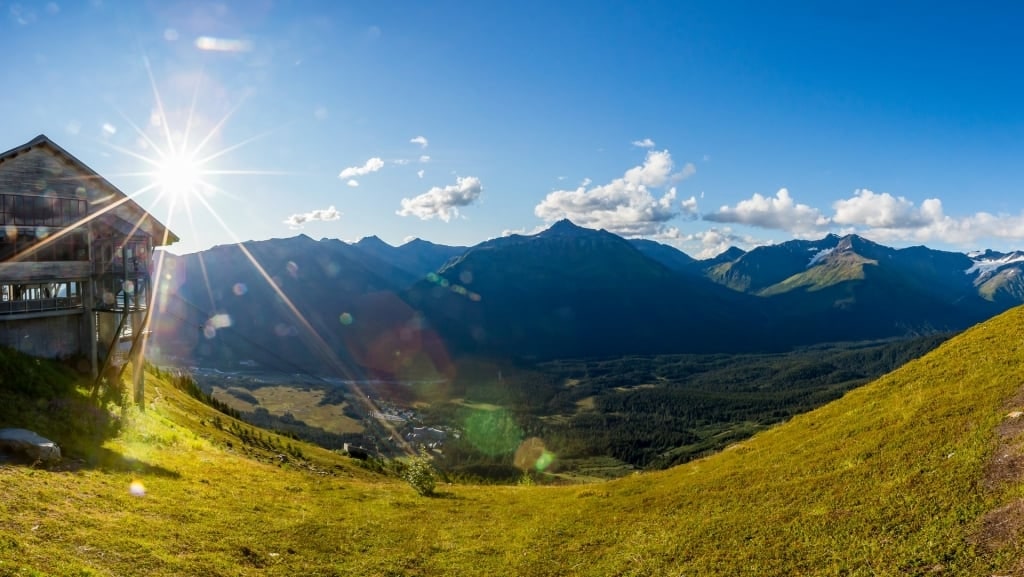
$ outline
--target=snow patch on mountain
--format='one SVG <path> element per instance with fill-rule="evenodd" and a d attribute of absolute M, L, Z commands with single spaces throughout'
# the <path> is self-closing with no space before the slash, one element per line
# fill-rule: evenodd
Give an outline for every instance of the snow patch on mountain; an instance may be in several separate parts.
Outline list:
<path fill-rule="evenodd" d="M 972 266 L 964 271 L 966 275 L 973 275 L 984 276 L 1002 267 L 1010 264 L 1024 262 L 1024 253 L 1018 252 L 1008 254 L 1004 255 L 999 258 L 989 259 L 977 259 Z"/>
<path fill-rule="evenodd" d="M 836 247 L 821 250 L 814 255 L 807 264 L 807 269 L 812 267 L 821 261 L 834 251 Z"/>

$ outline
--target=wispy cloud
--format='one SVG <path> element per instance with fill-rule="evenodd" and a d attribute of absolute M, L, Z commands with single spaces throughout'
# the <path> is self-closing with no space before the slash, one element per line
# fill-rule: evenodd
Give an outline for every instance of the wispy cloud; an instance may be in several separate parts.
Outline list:
<path fill-rule="evenodd" d="M 411 143 L 420 145 L 420 147 L 425 149 L 429 146 L 429 142 L 427 138 L 423 136 L 417 136 L 409 140 L 410 144 Z"/>
<path fill-rule="evenodd" d="M 459 208 L 470 205 L 478 199 L 483 189 L 481 182 L 477 177 L 458 177 L 456 184 L 443 187 L 434 187 L 425 193 L 412 198 L 402 198 L 401 203 L 401 209 L 396 212 L 399 216 L 415 216 L 423 220 L 438 218 L 446 222 L 459 215 Z"/>
<path fill-rule="evenodd" d="M 355 179 L 349 179 L 346 183 L 347 186 L 354 188 L 359 186 L 361 184 Z"/>
<path fill-rule="evenodd" d="M 635 147 L 644 148 L 651 148 L 655 147 L 655 143 L 652 139 L 648 138 L 643 138 L 645 139 L 632 141 L 632 145 Z"/>
<path fill-rule="evenodd" d="M 291 228 L 296 229 L 302 228 L 305 223 L 316 221 L 334 221 L 340 219 L 342 214 L 333 205 L 325 209 L 316 209 L 307 213 L 301 213 L 293 214 L 283 221 L 286 224 Z"/>
<path fill-rule="evenodd" d="M 347 179 L 358 176 L 363 176 L 378 171 L 385 166 L 382 159 L 378 157 L 374 157 L 367 160 L 362 166 L 350 167 L 343 169 L 339 174 L 339 178 L 343 179 Z"/>
<path fill-rule="evenodd" d="M 419 162 L 422 163 L 426 163 L 430 162 L 431 158 L 429 155 L 421 155 L 419 158 Z"/>
<path fill-rule="evenodd" d="M 224 52 L 248 52 L 252 50 L 252 43 L 246 39 L 228 38 L 224 38 L 208 36 L 201 36 L 196 38 L 195 43 L 196 48 L 203 51 Z"/>

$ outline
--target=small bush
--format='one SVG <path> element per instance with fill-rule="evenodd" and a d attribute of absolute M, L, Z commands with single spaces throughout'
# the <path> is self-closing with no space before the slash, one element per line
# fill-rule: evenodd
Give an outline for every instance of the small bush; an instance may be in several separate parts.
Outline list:
<path fill-rule="evenodd" d="M 422 496 L 428 496 L 433 495 L 436 485 L 436 473 L 430 456 L 424 451 L 419 454 L 421 455 L 412 458 L 403 474 L 403 478 Z"/>

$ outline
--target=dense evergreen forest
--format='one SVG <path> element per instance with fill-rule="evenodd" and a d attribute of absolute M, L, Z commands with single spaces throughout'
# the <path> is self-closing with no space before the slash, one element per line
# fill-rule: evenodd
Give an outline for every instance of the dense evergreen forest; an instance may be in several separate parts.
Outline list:
<path fill-rule="evenodd" d="M 536 437 L 557 457 L 550 471 L 580 463 L 580 459 L 612 457 L 636 468 L 662 468 L 679 464 L 721 449 L 756 432 L 823 405 L 935 348 L 952 335 L 942 334 L 895 341 L 816 346 L 781 354 L 632 356 L 623 358 L 558 360 L 506 371 L 500 376 L 469 372 L 457 379 L 452 392 L 464 399 L 462 403 L 435 403 L 428 412 L 431 420 L 463 424 L 471 411 L 464 402 L 489 403 L 509 409 L 492 417 L 494 427 L 515 430 L 521 439 Z M 510 477 L 516 472 L 511 451 L 483 451 L 464 441 L 446 446 L 446 463 L 451 470 Z"/>

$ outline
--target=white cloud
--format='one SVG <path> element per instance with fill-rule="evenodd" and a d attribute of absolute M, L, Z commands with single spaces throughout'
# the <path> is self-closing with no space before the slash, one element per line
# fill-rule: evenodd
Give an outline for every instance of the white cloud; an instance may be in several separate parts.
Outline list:
<path fill-rule="evenodd" d="M 930 242 L 941 242 L 961 246 L 974 245 L 984 239 L 996 239 L 1006 241 L 1024 241 L 1024 214 L 1015 215 L 981 212 L 961 217 L 952 217 L 944 214 L 940 199 L 928 199 L 922 203 L 920 211 L 928 220 L 916 226 L 910 227 L 877 227 L 864 230 L 860 233 L 879 242 L 910 241 L 923 243 Z"/>
<path fill-rule="evenodd" d="M 427 138 L 423 136 L 417 136 L 409 140 L 410 143 L 421 145 L 420 146 L 425 149 L 429 146 L 429 142 Z"/>
<path fill-rule="evenodd" d="M 741 201 L 734 207 L 723 206 L 717 211 L 703 216 L 705 220 L 723 223 L 735 223 L 771 229 L 777 229 L 802 234 L 824 230 L 831 222 L 818 210 L 807 205 L 794 202 L 787 189 L 782 188 L 772 197 L 766 197 L 756 193 L 749 199 Z"/>
<path fill-rule="evenodd" d="M 359 186 L 360 184 L 357 180 L 353 179 L 351 179 L 346 182 L 347 186 L 352 187 L 354 188 Z"/>
<path fill-rule="evenodd" d="M 539 225 L 529 230 L 525 227 L 521 227 L 516 229 L 504 229 L 501 236 L 506 237 L 514 235 L 531 235 L 539 233 L 547 229 L 548 225 Z"/>
<path fill-rule="evenodd" d="M 919 209 L 914 203 L 901 196 L 895 197 L 888 193 L 877 194 L 867 189 L 858 189 L 852 198 L 836 201 L 833 205 L 835 213 L 831 220 L 836 224 L 854 226 L 865 226 L 875 228 L 918 228 L 934 222 L 942 217 L 941 201 L 937 199 L 926 199 Z"/>
<path fill-rule="evenodd" d="M 478 199 L 483 189 L 482 185 L 479 179 L 475 177 L 458 177 L 456 184 L 443 187 L 433 187 L 427 192 L 413 198 L 402 198 L 401 203 L 402 208 L 396 213 L 402 216 L 415 216 L 423 220 L 438 218 L 446 222 L 459 215 L 458 208 L 470 205 Z"/>
<path fill-rule="evenodd" d="M 425 170 L 421 169 L 417 171 L 417 175 L 420 179 L 424 178 L 425 172 Z"/>
<path fill-rule="evenodd" d="M 342 214 L 333 205 L 326 209 L 317 209 L 307 213 L 294 214 L 282 221 L 291 228 L 296 229 L 301 228 L 305 223 L 316 221 L 331 221 L 338 220 Z"/>
<path fill-rule="evenodd" d="M 683 168 L 680 172 L 673 176 L 674 181 L 678 181 L 683 180 L 692 176 L 697 172 L 696 166 L 692 163 L 686 163 Z"/>
<path fill-rule="evenodd" d="M 736 233 L 729 227 L 713 228 L 707 230 L 680 236 L 669 243 L 698 259 L 712 258 L 734 246 L 746 250 L 772 243 L 769 241 L 760 240 L 748 235 L 741 235 Z"/>
<path fill-rule="evenodd" d="M 240 53 L 249 52 L 254 48 L 250 41 L 244 39 L 230 38 L 224 38 L 208 36 L 201 36 L 196 38 L 195 43 L 196 48 L 203 51 L 220 52 L 231 52 Z"/>
<path fill-rule="evenodd" d="M 346 179 L 357 176 L 363 176 L 378 171 L 384 167 L 384 163 L 380 157 L 374 157 L 367 160 L 363 166 L 345 168 L 339 173 L 339 178 Z"/>
<path fill-rule="evenodd" d="M 919 205 L 901 196 L 897 197 L 887 193 L 878 193 L 865 189 L 858 189 L 851 198 L 838 200 L 833 205 L 835 213 L 831 220 L 835 223 L 844 226 L 844 232 L 856 232 L 870 237 L 879 242 L 940 242 L 955 245 L 970 245 L 985 239 L 996 239 L 1008 241 L 1024 241 L 1024 214 L 993 214 L 984 212 L 958 217 L 946 215 L 942 201 L 937 198 L 924 199 Z"/>
<path fill-rule="evenodd" d="M 681 203 L 683 216 L 689 219 L 695 219 L 699 217 L 699 212 L 696 196 L 692 196 Z"/>
<path fill-rule="evenodd" d="M 673 174 L 673 163 L 670 153 L 666 151 L 649 151 L 643 164 L 627 170 L 623 177 L 614 180 L 607 184 L 588 188 L 589 180 L 574 190 L 560 190 L 549 193 L 534 209 L 535 215 L 548 222 L 566 218 L 582 226 L 590 228 L 602 228 L 624 236 L 648 236 L 657 234 L 664 230 L 668 221 L 680 215 L 680 208 L 675 204 L 676 188 L 671 188 L 659 197 L 652 194 L 651 189 L 665 186 L 669 181 L 685 179 L 692 172 L 685 168 L 681 173 Z M 687 200 L 682 208 L 692 201 Z"/>
<path fill-rule="evenodd" d="M 407 159 L 394 159 L 396 160 L 392 160 L 392 163 L 396 165 L 405 165 L 409 164 L 410 161 Z"/>
<path fill-rule="evenodd" d="M 430 162 L 431 158 L 429 155 L 421 155 L 419 158 L 419 162 L 422 163 L 426 163 Z"/>
<path fill-rule="evenodd" d="M 632 144 L 634 147 L 647 148 L 652 148 L 655 146 L 655 142 L 649 138 L 643 138 L 645 139 L 633 141 Z"/>

